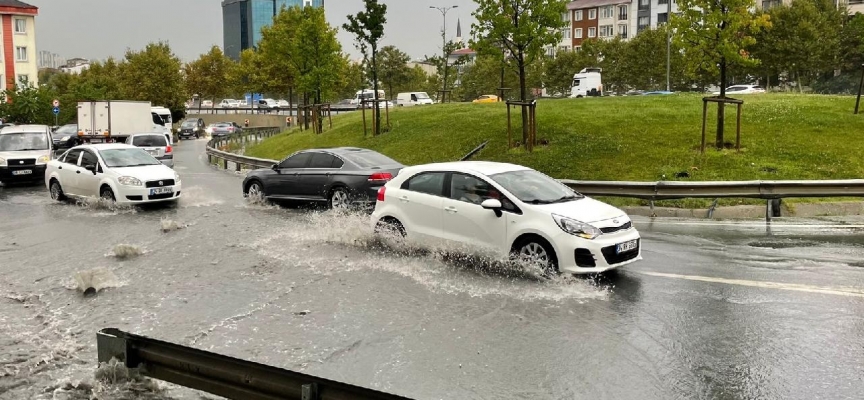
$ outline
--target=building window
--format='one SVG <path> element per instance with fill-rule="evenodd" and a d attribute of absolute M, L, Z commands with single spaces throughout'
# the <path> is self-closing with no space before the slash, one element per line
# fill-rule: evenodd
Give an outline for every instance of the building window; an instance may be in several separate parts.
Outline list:
<path fill-rule="evenodd" d="M 566 13 L 562 13 L 562 21 L 566 22 L 570 22 L 570 12 L 564 12 Z"/>
<path fill-rule="evenodd" d="M 657 16 L 657 21 L 658 25 L 667 23 L 668 21 L 668 14 L 666 13 L 659 13 Z"/>
<path fill-rule="evenodd" d="M 618 20 L 627 20 L 628 18 L 628 6 L 619 6 L 618 9 Z"/>
<path fill-rule="evenodd" d="M 572 38 L 570 36 L 571 30 L 568 28 L 566 28 L 562 30 L 562 39 L 568 39 Z"/>
<path fill-rule="evenodd" d="M 19 74 L 17 78 L 18 78 L 18 84 L 22 86 L 26 86 L 29 82 L 29 75 L 25 74 Z"/>
<path fill-rule="evenodd" d="M 611 37 L 615 34 L 614 33 L 613 25 L 603 25 L 599 27 L 599 32 L 600 30 L 599 36 L 602 38 L 606 38 Z"/>
<path fill-rule="evenodd" d="M 304 6 L 312 6 L 312 0 L 304 0 Z"/>
<path fill-rule="evenodd" d="M 20 34 L 25 34 L 26 32 L 26 20 L 22 19 L 15 19 L 14 22 L 15 33 Z"/>
<path fill-rule="evenodd" d="M 660 5 L 664 5 L 669 3 L 667 2 L 670 0 L 658 0 L 658 4 Z"/>
<path fill-rule="evenodd" d="M 559 52 L 566 52 L 570 50 L 571 49 L 567 46 L 559 46 Z"/>
<path fill-rule="evenodd" d="M 582 21 L 583 19 L 583 12 L 582 10 L 578 10 L 576 11 L 575 12 L 575 16 L 574 20 L 577 21 Z"/>
<path fill-rule="evenodd" d="M 581 28 L 576 28 L 574 32 L 574 38 L 578 39 L 582 39 L 583 37 L 583 29 Z"/>
<path fill-rule="evenodd" d="M 646 16 L 641 16 L 638 18 L 637 31 L 638 32 L 640 32 L 650 26 L 650 17 Z"/>
<path fill-rule="evenodd" d="M 650 8 L 650 0 L 639 0 L 638 7 L 639 10 L 649 10 Z"/>
<path fill-rule="evenodd" d="M 594 27 L 589 27 L 588 30 L 588 38 L 592 38 L 596 37 L 596 28 Z"/>
<path fill-rule="evenodd" d="M 581 46 L 574 46 L 573 51 L 577 52 L 580 51 L 581 51 Z"/>
<path fill-rule="evenodd" d="M 618 27 L 618 36 L 622 38 L 623 39 L 627 39 L 627 25 L 625 24 L 619 24 Z"/>
<path fill-rule="evenodd" d="M 607 6 L 602 8 L 602 18 L 614 18 L 614 6 Z"/>
<path fill-rule="evenodd" d="M 593 20 L 597 18 L 597 9 L 590 9 L 588 18 L 589 20 Z"/>
<path fill-rule="evenodd" d="M 23 62 L 27 62 L 28 58 L 27 47 L 19 46 L 20 47 L 16 47 L 16 61 Z"/>

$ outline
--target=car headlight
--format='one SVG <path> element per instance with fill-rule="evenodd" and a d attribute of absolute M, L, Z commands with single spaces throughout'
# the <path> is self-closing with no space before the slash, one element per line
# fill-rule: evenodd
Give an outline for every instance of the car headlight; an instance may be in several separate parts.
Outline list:
<path fill-rule="evenodd" d="M 131 186 L 143 186 L 143 182 L 137 178 L 128 176 L 122 176 L 118 178 L 118 182 L 122 185 Z"/>
<path fill-rule="evenodd" d="M 40 156 L 37 160 L 37 164 L 44 164 L 50 161 L 50 157 L 46 155 L 42 155 L 44 156 Z"/>
<path fill-rule="evenodd" d="M 593 239 L 601 235 L 603 233 L 599 229 L 589 224 L 569 218 L 561 216 L 556 214 L 552 214 L 553 219 L 560 228 L 567 233 L 587 239 Z"/>
<path fill-rule="evenodd" d="M 60 142 L 65 142 L 69 140 L 70 136 L 68 135 L 64 136 L 60 139 Z"/>
<path fill-rule="evenodd" d="M 7 162 L 5 158 L 0 157 L 0 166 L 7 166 Z"/>
<path fill-rule="evenodd" d="M 175 185 L 180 184 L 181 180 L 180 175 L 176 172 L 174 172 L 175 178 Z"/>

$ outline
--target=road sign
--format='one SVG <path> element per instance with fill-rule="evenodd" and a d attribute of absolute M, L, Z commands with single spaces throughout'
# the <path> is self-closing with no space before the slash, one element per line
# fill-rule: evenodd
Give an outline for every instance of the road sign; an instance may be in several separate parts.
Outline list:
<path fill-rule="evenodd" d="M 60 111 L 59 107 L 55 106 L 56 107 L 53 107 L 52 111 L 54 115 L 58 115 Z"/>
<path fill-rule="evenodd" d="M 54 99 L 52 103 L 52 104 L 54 108 L 58 108 L 60 104 L 59 100 L 55 99 Z"/>

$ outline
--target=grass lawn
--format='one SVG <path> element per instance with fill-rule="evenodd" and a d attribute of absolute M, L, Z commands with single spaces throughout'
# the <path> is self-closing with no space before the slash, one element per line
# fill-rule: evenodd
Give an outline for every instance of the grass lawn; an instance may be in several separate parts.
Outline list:
<path fill-rule="evenodd" d="M 319 147 L 353 146 L 375 149 L 407 165 L 456 160 L 484 141 L 491 141 L 474 159 L 508 162 L 524 165 L 561 179 L 654 181 L 661 180 L 732 180 L 843 179 L 864 177 L 864 115 L 853 115 L 855 97 L 784 94 L 739 95 L 745 101 L 742 114 L 742 151 L 712 149 L 716 127 L 716 105 L 709 104 L 706 154 L 700 154 L 698 148 L 701 138 L 701 94 L 539 100 L 537 108 L 537 138 L 548 140 L 549 145 L 536 147 L 533 153 L 518 149 L 507 149 L 506 107 L 503 103 L 481 104 L 461 103 L 393 109 L 390 113 L 391 131 L 376 137 L 364 136 L 361 113 L 355 112 L 334 117 L 334 126 L 320 135 L 294 131 L 273 137 L 248 149 L 247 156 L 280 159 L 296 150 Z M 735 107 L 727 107 L 725 141 L 735 143 Z M 692 207 L 705 206 L 706 200 L 681 200 L 662 204 Z M 514 138 L 521 138 L 518 109 L 513 109 Z M 639 204 L 637 200 L 615 199 L 616 205 Z M 752 201 L 726 199 L 720 204 L 744 204 Z M 689 178 L 675 178 L 677 172 L 689 173 Z"/>

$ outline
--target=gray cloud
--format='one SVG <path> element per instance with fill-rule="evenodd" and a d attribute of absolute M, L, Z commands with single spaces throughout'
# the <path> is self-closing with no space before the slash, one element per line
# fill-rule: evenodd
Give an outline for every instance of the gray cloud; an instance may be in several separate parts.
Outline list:
<path fill-rule="evenodd" d="M 194 59 L 213 45 L 222 46 L 221 0 L 24 0 L 40 8 L 36 22 L 37 49 L 56 53 L 65 58 L 81 57 L 101 60 L 110 56 L 122 57 L 127 48 L 140 49 L 150 42 L 160 40 L 167 41 L 178 56 L 185 61 Z M 476 7 L 473 0 L 384 0 L 388 7 L 388 20 L 383 45 L 394 45 L 406 52 L 413 58 L 436 54 L 441 51 L 440 31 L 443 19 L 440 12 L 428 6 L 460 6 L 447 13 L 448 38 L 454 37 L 457 17 L 461 19 L 465 41 L 470 37 L 471 14 Z M 339 29 L 338 37 L 345 51 L 355 57 L 360 57 L 351 35 L 340 29 L 348 14 L 354 14 L 363 8 L 363 0 L 324 0 L 328 22 Z"/>

